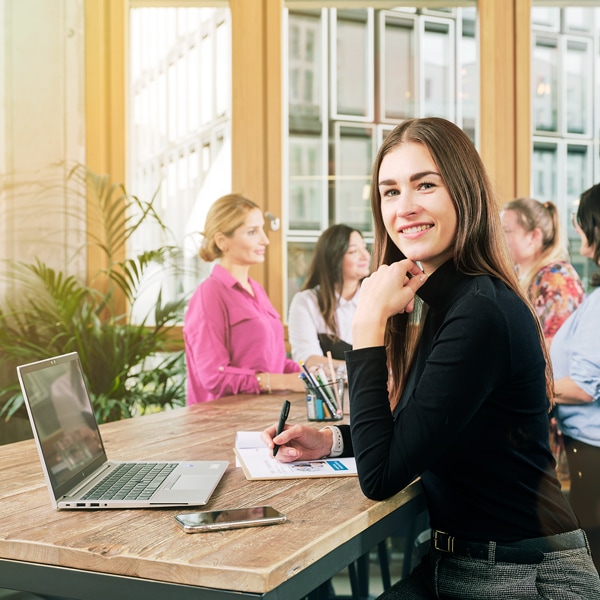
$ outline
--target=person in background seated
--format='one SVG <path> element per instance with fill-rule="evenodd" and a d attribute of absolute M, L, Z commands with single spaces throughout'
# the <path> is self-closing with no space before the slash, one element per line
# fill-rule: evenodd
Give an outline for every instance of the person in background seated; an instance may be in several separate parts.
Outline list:
<path fill-rule="evenodd" d="M 597 272 L 591 279 L 593 290 L 556 333 L 551 348 L 551 356 L 555 380 L 554 384 L 558 423 L 563 433 L 571 481 L 569 499 L 582 527 L 588 535 L 596 567 L 600 568 L 600 334 L 600 279 Z M 581 196 L 574 225 L 581 239 L 580 254 L 592 260 L 596 265 L 600 265 L 600 183 L 584 192 Z"/>
<path fill-rule="evenodd" d="M 553 379 L 540 324 L 518 281 L 506 247 L 493 191 L 483 164 L 471 140 L 459 127 L 442 118 L 406 119 L 386 136 L 374 162 L 371 199 L 375 229 L 374 256 L 375 272 L 363 281 L 352 328 L 354 350 L 346 352 L 351 418 L 350 424 L 317 428 L 291 423 L 277 436 L 274 424 L 262 433 L 267 445 L 279 444 L 276 461 L 309 460 L 325 456 L 356 456 L 360 488 L 373 501 L 393 496 L 420 475 L 426 498 L 432 532 L 429 551 L 408 577 L 401 579 L 380 597 L 385 600 L 501 598 L 505 600 L 566 600 L 600 598 L 600 580 L 592 560 L 586 537 L 559 485 L 548 440 L 548 413 L 553 395 Z"/>
<path fill-rule="evenodd" d="M 187 370 L 187 403 L 191 404 L 212 400 L 226 395 L 269 393 L 273 391 L 303 391 L 305 387 L 299 376 L 300 366 L 286 356 L 283 326 L 279 315 L 270 301 L 263 287 L 249 276 L 250 267 L 264 262 L 266 249 L 269 241 L 264 229 L 264 219 L 260 206 L 237 193 L 218 198 L 208 211 L 200 254 L 201 259 L 210 262 L 219 259 L 208 278 L 198 286 L 188 305 L 183 329 Z"/>
<path fill-rule="evenodd" d="M 576 270 L 569 262 L 566 241 L 562 234 L 557 207 L 551 202 L 542 203 L 532 198 L 518 198 L 502 206 L 501 220 L 511 258 L 515 264 L 520 282 L 531 301 L 540 320 L 547 345 L 549 346 L 555 333 L 566 319 L 582 302 L 585 294 L 581 280 Z"/>
<path fill-rule="evenodd" d="M 318 364 L 327 364 L 327 352 L 330 351 L 335 366 L 344 365 L 344 352 L 352 348 L 351 323 L 357 304 L 361 281 L 370 273 L 370 255 L 365 242 L 360 232 L 344 224 L 335 224 L 326 229 L 318 239 L 302 290 L 295 294 L 290 304 L 288 320 L 288 334 L 293 360 L 302 361 L 309 367 Z"/>

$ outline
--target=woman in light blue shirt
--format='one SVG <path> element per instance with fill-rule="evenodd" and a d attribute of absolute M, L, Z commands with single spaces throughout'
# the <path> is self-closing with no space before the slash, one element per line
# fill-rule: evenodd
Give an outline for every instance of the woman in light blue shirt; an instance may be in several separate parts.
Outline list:
<path fill-rule="evenodd" d="M 596 287 L 560 328 L 554 338 L 551 348 L 551 357 L 554 374 L 558 421 L 564 437 L 571 482 L 569 499 L 582 527 L 587 532 L 596 568 L 600 566 L 600 340 L 600 283 L 596 276 L 591 282 Z M 574 225 L 581 239 L 580 254 L 600 265 L 600 183 L 582 193 Z"/>

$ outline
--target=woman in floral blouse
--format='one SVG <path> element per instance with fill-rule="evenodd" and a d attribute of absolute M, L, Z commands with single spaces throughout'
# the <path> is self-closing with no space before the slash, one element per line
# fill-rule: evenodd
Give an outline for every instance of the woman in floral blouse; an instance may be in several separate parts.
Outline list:
<path fill-rule="evenodd" d="M 540 320 L 547 345 L 549 346 L 556 332 L 562 324 L 584 299 L 584 289 L 578 273 L 568 260 L 568 253 L 561 231 L 556 204 L 549 202 L 542 203 L 532 198 L 518 198 L 504 205 L 501 215 L 502 224 L 511 257 L 516 266 L 521 284 L 532 302 Z"/>

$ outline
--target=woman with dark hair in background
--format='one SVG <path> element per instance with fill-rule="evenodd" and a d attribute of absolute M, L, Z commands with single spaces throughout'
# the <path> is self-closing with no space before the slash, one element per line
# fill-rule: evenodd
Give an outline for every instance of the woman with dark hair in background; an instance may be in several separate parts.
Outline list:
<path fill-rule="evenodd" d="M 302 361 L 309 367 L 327 362 L 326 355 L 329 350 L 336 366 L 344 363 L 344 351 L 352 349 L 351 323 L 356 309 L 361 282 L 370 272 L 370 255 L 365 242 L 360 232 L 344 224 L 337 224 L 331 226 L 323 232 L 316 243 L 314 253 L 302 290 L 295 294 L 290 305 L 288 320 L 288 334 L 293 360 Z"/>

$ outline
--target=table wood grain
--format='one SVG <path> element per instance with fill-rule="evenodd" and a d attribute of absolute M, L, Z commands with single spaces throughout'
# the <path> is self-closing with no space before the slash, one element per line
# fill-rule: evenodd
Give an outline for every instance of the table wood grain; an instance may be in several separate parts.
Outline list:
<path fill-rule="evenodd" d="M 241 468 L 236 467 L 233 449 L 236 430 L 258 431 L 277 421 L 283 399 L 292 401 L 289 422 L 307 423 L 304 398 L 300 395 L 273 394 L 236 396 L 193 406 L 102 425 L 101 430 L 109 460 L 196 460 L 227 459 L 230 465 L 208 504 L 201 508 L 58 511 L 52 508 L 33 440 L 0 446 L 0 470 L 3 480 L 0 496 L 0 559 L 185 585 L 262 594 L 272 590 L 325 557 L 343 543 L 354 538 L 404 505 L 418 498 L 422 508 L 421 490 L 418 481 L 393 497 L 381 502 L 371 501 L 362 494 L 357 477 L 266 481 L 246 481 Z M 178 513 L 269 504 L 287 515 L 288 522 L 275 526 L 186 535 L 172 518 Z"/>

